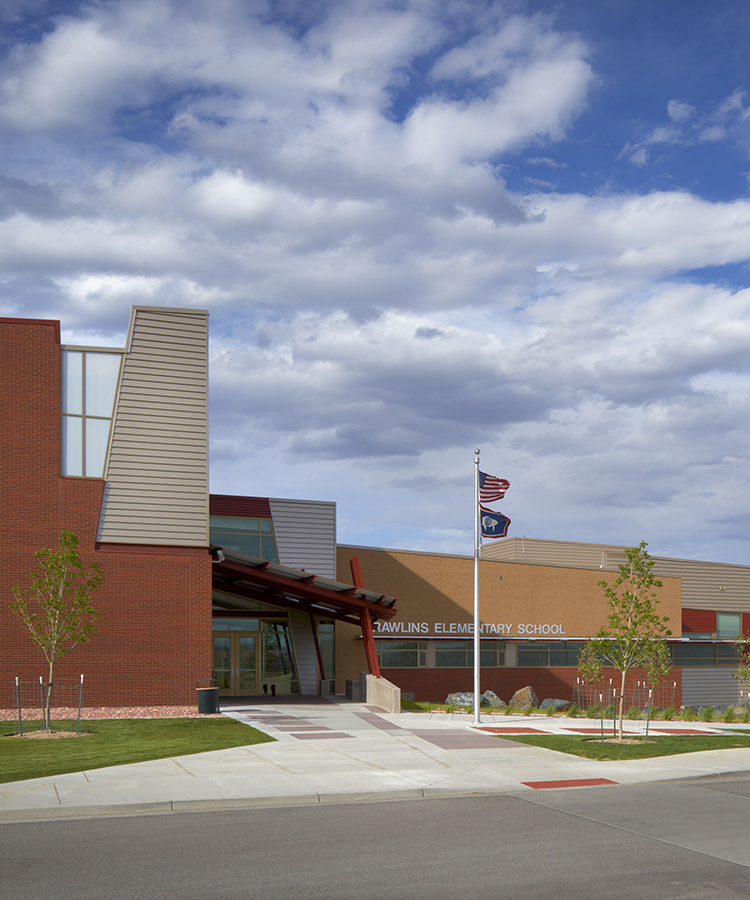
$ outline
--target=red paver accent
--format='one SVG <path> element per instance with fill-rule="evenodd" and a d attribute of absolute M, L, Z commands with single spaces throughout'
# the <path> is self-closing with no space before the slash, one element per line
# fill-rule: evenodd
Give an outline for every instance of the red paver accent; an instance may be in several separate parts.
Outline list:
<path fill-rule="evenodd" d="M 303 723 L 298 725 L 286 725 L 288 724 L 273 725 L 277 730 L 285 732 L 302 732 L 317 731 L 315 732 L 331 730 L 324 726 Z"/>
<path fill-rule="evenodd" d="M 402 730 L 400 726 L 387 720 L 382 718 L 378 715 L 371 713 L 355 713 L 355 715 L 377 728 L 384 730 Z"/>
<path fill-rule="evenodd" d="M 523 785 L 536 789 L 542 789 L 589 786 L 606 785 L 615 785 L 619 783 L 603 778 L 592 778 L 590 779 L 581 779 L 529 782 L 524 782 Z"/>
<path fill-rule="evenodd" d="M 546 733 L 544 730 L 528 727 L 481 727 L 474 730 L 496 734 L 541 734 Z"/>
<path fill-rule="evenodd" d="M 302 720 L 297 717 L 285 716 L 252 716 L 248 715 L 247 718 L 255 722 L 272 725 L 283 724 L 309 724 L 303 720 Z"/>
<path fill-rule="evenodd" d="M 473 730 L 437 730 L 407 729 L 417 736 L 445 750 L 482 749 L 492 748 L 496 750 L 502 740 L 501 737 L 483 733 Z M 508 746 L 514 749 L 522 749 L 523 745 L 517 742 L 505 742 Z"/>
<path fill-rule="evenodd" d="M 347 738 L 352 738 L 353 736 L 348 734 L 328 731 L 330 732 L 297 732 L 289 736 L 291 736 L 301 740 L 309 740 Z"/>

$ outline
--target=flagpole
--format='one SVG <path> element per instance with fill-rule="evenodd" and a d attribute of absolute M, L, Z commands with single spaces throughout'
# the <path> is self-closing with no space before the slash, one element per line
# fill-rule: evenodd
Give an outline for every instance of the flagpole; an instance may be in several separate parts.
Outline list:
<path fill-rule="evenodd" d="M 480 449 L 475 449 L 475 476 L 474 499 L 475 521 L 474 564 L 474 720 L 474 724 L 480 724 L 480 630 L 479 576 L 480 517 L 479 492 L 479 461 Z"/>

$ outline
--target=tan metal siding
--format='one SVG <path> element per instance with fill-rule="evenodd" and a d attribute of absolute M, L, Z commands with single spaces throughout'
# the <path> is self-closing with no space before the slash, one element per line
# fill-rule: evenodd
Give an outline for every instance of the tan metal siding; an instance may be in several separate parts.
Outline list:
<path fill-rule="evenodd" d="M 750 612 L 750 566 L 745 566 L 713 562 L 654 557 L 654 574 L 660 577 L 679 577 L 682 581 L 682 608 L 709 609 L 724 612 Z M 577 568 L 601 569 L 605 571 L 616 571 L 618 566 L 625 562 L 624 547 L 610 545 L 579 543 L 515 537 L 483 546 L 482 558 L 533 564 Z"/>
<path fill-rule="evenodd" d="M 98 540 L 102 542 L 188 546 L 208 546 L 208 359 L 207 355 L 208 317 L 207 311 L 138 307 L 133 310 L 129 339 L 120 382 L 105 477 L 106 481 L 99 524 Z"/>
<path fill-rule="evenodd" d="M 606 552 L 622 552 L 620 548 L 612 546 L 515 537 L 482 545 L 482 558 L 575 568 L 606 568 Z"/>
<path fill-rule="evenodd" d="M 739 696 L 740 684 L 732 675 L 733 668 L 720 668 L 682 667 L 682 705 L 697 707 L 706 705 L 721 706 L 733 705 L 739 703 Z"/>
<path fill-rule="evenodd" d="M 334 502 L 269 499 L 274 530 L 280 563 L 291 568 L 301 569 L 332 579 L 336 579 L 336 506 Z"/>

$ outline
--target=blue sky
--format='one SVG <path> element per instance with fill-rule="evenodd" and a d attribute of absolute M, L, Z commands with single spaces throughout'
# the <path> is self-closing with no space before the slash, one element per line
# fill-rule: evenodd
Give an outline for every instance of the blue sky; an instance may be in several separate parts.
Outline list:
<path fill-rule="evenodd" d="M 304 2 L 129 0 L 90 3 L 4 0 L 0 16 L 0 315 L 59 318 L 67 343 L 121 344 L 131 303 L 208 308 L 211 314 L 211 488 L 216 492 L 337 500 L 342 542 L 471 553 L 473 448 L 482 448 L 483 469 L 513 482 L 501 509 L 512 521 L 510 535 L 634 544 L 645 538 L 654 554 L 748 562 L 750 474 L 746 463 L 750 345 L 750 84 L 747 4 L 630 0 L 506 3 L 447 0 Z"/>

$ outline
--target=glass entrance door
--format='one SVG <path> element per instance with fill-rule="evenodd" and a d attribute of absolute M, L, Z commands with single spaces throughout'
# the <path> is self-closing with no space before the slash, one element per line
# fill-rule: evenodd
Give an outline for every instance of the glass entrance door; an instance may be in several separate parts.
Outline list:
<path fill-rule="evenodd" d="M 257 644 L 256 635 L 246 635 L 236 634 L 237 650 L 236 655 L 237 661 L 235 694 L 239 696 L 257 694 Z"/>
<path fill-rule="evenodd" d="M 213 669 L 220 695 L 225 696 L 258 695 L 258 633 L 231 633 L 213 633 Z"/>

